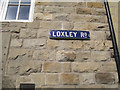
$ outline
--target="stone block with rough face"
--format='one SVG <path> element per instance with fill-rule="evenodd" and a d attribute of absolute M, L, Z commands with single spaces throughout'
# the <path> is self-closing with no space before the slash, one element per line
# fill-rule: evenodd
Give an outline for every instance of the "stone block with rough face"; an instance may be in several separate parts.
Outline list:
<path fill-rule="evenodd" d="M 78 74 L 61 74 L 60 76 L 60 80 L 61 84 L 66 85 L 77 85 L 79 83 L 79 79 Z"/>

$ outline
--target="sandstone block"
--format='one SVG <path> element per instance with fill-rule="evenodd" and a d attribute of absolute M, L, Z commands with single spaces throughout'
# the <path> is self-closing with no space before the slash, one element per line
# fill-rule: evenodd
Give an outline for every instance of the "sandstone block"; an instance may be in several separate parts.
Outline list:
<path fill-rule="evenodd" d="M 11 38 L 18 39 L 19 39 L 19 33 L 12 33 Z"/>
<path fill-rule="evenodd" d="M 20 32 L 20 38 L 35 38 L 37 33 L 37 30 L 33 29 L 21 29 Z"/>
<path fill-rule="evenodd" d="M 80 79 L 80 84 L 83 85 L 95 84 L 95 74 L 93 73 L 81 73 L 79 77 Z"/>
<path fill-rule="evenodd" d="M 35 20 L 32 22 L 27 23 L 27 26 L 25 27 L 37 29 L 40 27 L 40 21 L 39 20 Z"/>
<path fill-rule="evenodd" d="M 63 72 L 71 72 L 71 63 L 64 62 L 66 63 L 61 63 L 62 65 Z"/>
<path fill-rule="evenodd" d="M 73 63 L 72 64 L 72 70 L 75 72 L 92 72 L 99 71 L 101 64 L 100 63 L 92 62 L 75 62 Z"/>
<path fill-rule="evenodd" d="M 17 60 L 9 60 L 8 65 L 8 69 L 6 71 L 7 74 L 10 75 L 18 75 L 19 74 L 20 66 L 21 61 Z"/>
<path fill-rule="evenodd" d="M 79 3 L 75 6 L 80 7 L 86 7 L 86 2 L 77 2 Z"/>
<path fill-rule="evenodd" d="M 76 11 L 77 14 L 92 14 L 92 12 L 93 12 L 91 8 L 77 8 Z"/>
<path fill-rule="evenodd" d="M 26 25 L 26 23 L 18 22 L 11 22 L 10 24 L 9 22 L 9 27 L 25 27 Z"/>
<path fill-rule="evenodd" d="M 40 48 L 44 48 L 46 44 L 46 39 L 25 39 L 23 43 L 23 47 L 28 48 L 34 48 L 39 49 Z"/>
<path fill-rule="evenodd" d="M 33 59 L 37 60 L 46 61 L 46 60 L 51 61 L 56 60 L 55 56 L 56 54 L 55 49 L 54 51 L 50 51 L 45 49 L 41 50 L 37 50 L 33 52 Z"/>
<path fill-rule="evenodd" d="M 75 2 L 41 2 L 38 0 L 36 0 L 37 5 L 42 5 L 49 6 L 53 6 L 66 7 L 73 7 L 77 5 L 79 3 Z"/>
<path fill-rule="evenodd" d="M 68 21 L 68 17 L 67 19 L 68 14 L 53 14 L 53 20 L 60 21 Z"/>
<path fill-rule="evenodd" d="M 57 40 L 53 40 L 49 39 L 48 41 L 47 39 L 47 49 L 54 49 L 54 50 L 58 48 L 59 46 L 60 48 L 59 41 Z"/>
<path fill-rule="evenodd" d="M 19 33 L 20 31 L 20 27 L 19 26 L 17 27 L 11 26 L 9 27 L 8 25 L 7 27 L 3 27 L 3 29 L 8 30 L 11 32 L 15 33 Z"/>
<path fill-rule="evenodd" d="M 34 19 L 39 20 L 51 20 L 52 18 L 52 14 L 46 13 L 35 13 L 34 15 Z"/>
<path fill-rule="evenodd" d="M 97 9 L 93 10 L 93 15 L 106 15 L 106 13 L 105 9 Z"/>
<path fill-rule="evenodd" d="M 65 30 L 72 30 L 74 27 L 73 23 L 71 22 L 62 22 L 62 29 Z"/>
<path fill-rule="evenodd" d="M 105 49 L 105 41 L 101 40 L 97 41 L 95 41 L 94 46 L 95 46 L 94 49 L 97 50 L 104 51 Z"/>
<path fill-rule="evenodd" d="M 98 73 L 95 75 L 96 81 L 98 84 L 114 84 L 115 80 L 115 78 L 113 74 L 111 73 Z"/>
<path fill-rule="evenodd" d="M 105 49 L 108 50 L 109 50 L 113 47 L 112 42 L 113 41 L 110 41 L 106 40 L 105 43 Z"/>
<path fill-rule="evenodd" d="M 55 30 L 60 29 L 63 28 L 61 26 L 61 22 L 57 21 L 44 21 L 40 22 L 40 28 L 49 29 L 57 29 Z"/>
<path fill-rule="evenodd" d="M 104 3 L 100 2 L 87 2 L 87 6 L 91 8 L 103 8 L 104 7 Z"/>
<path fill-rule="evenodd" d="M 63 51 L 58 51 L 56 55 L 56 60 L 61 61 L 65 61 L 63 62 L 68 61 L 74 61 L 76 57 L 76 56 L 75 52 Z"/>
<path fill-rule="evenodd" d="M 31 78 L 27 76 L 19 76 L 18 78 L 17 76 L 16 83 L 16 88 L 20 88 L 20 83 L 33 83 L 31 80 Z"/>
<path fill-rule="evenodd" d="M 90 15 L 92 16 L 87 16 L 86 19 L 87 22 L 91 22 L 102 23 L 107 23 L 107 18 L 108 17 L 104 16 L 100 15 L 102 16 L 98 15 L 100 16 L 94 15 Z"/>
<path fill-rule="evenodd" d="M 55 6 L 46 6 L 44 10 L 44 12 L 53 13 L 59 13 L 63 11 L 63 7 Z"/>
<path fill-rule="evenodd" d="M 7 88 L 15 88 L 15 83 L 14 78 L 13 78 L 9 76 L 3 76 L 2 79 L 2 89 Z"/>
<path fill-rule="evenodd" d="M 71 14 L 70 16 L 69 14 L 69 20 L 71 21 L 78 22 L 82 21 L 80 22 L 85 22 L 86 21 L 85 16 L 86 15 L 75 14 Z"/>
<path fill-rule="evenodd" d="M 101 68 L 100 71 L 101 72 L 117 72 L 116 63 L 114 62 L 107 62 L 103 63 Z"/>
<path fill-rule="evenodd" d="M 35 4 L 36 5 L 34 11 L 35 13 L 39 13 L 38 12 L 40 13 L 43 12 L 44 8 L 44 6 L 42 6 Z"/>
<path fill-rule="evenodd" d="M 39 29 L 37 33 L 37 37 L 40 38 L 45 37 L 49 37 L 49 30 L 47 29 Z"/>
<path fill-rule="evenodd" d="M 21 47 L 22 45 L 22 39 L 12 39 L 11 42 L 11 47 Z"/>
<path fill-rule="evenodd" d="M 43 65 L 43 72 L 52 72 L 50 73 L 55 72 L 58 73 L 56 72 L 61 72 L 61 64 L 56 62 L 45 62 Z"/>
<path fill-rule="evenodd" d="M 57 74 L 46 74 L 46 85 L 58 85 L 59 83 L 59 75 Z"/>
<path fill-rule="evenodd" d="M 91 31 L 90 34 L 91 40 L 106 40 L 106 36 L 105 31 Z"/>
<path fill-rule="evenodd" d="M 66 85 L 77 85 L 79 82 L 79 78 L 77 74 L 61 74 L 60 76 L 60 80 L 61 84 Z"/>
<path fill-rule="evenodd" d="M 29 60 L 32 56 L 32 50 L 26 49 L 18 49 L 12 48 L 14 49 L 10 49 L 9 56 L 8 58 L 11 60 Z"/>
<path fill-rule="evenodd" d="M 20 75 L 28 75 L 32 73 L 35 73 L 40 72 L 42 67 L 40 66 L 42 65 L 40 61 L 36 60 L 38 61 L 34 60 L 28 60 L 26 61 L 22 61 L 22 65 L 21 63 L 20 68 L 21 66 L 20 71 Z"/>
<path fill-rule="evenodd" d="M 91 53 L 91 59 L 95 61 L 105 61 L 110 59 L 111 57 L 111 55 L 109 51 L 94 51 L 92 52 Z"/>
<path fill-rule="evenodd" d="M 45 85 L 45 75 L 41 73 L 33 73 L 31 74 L 30 75 L 31 80 L 36 84 L 34 85 L 38 86 Z"/>
<path fill-rule="evenodd" d="M 83 41 L 83 49 L 86 50 L 90 50 L 94 49 L 94 43 L 96 43 L 92 40 L 88 41 Z"/>
<path fill-rule="evenodd" d="M 91 52 L 89 51 L 85 51 L 83 52 L 77 52 L 76 55 L 76 61 L 80 62 L 79 61 L 81 62 L 83 61 L 87 61 L 91 60 Z"/>

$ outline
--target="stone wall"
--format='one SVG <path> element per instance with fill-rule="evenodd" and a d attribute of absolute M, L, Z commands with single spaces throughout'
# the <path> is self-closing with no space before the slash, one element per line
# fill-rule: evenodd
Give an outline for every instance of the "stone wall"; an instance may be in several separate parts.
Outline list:
<path fill-rule="evenodd" d="M 116 36 L 116 38 L 118 46 L 119 51 L 120 53 L 120 38 L 119 40 L 120 36 L 120 28 L 119 30 L 120 26 L 120 23 L 119 25 L 120 21 L 119 17 L 120 15 L 119 11 L 120 9 L 120 3 L 118 2 L 109 2 L 110 10 L 111 11 L 112 19 L 113 23 Z"/>
<path fill-rule="evenodd" d="M 35 83 L 36 88 L 93 88 L 116 88 L 118 81 L 117 76 L 116 65 L 113 56 L 113 50 L 112 43 L 110 39 L 110 35 L 108 26 L 107 19 L 103 3 L 83 2 L 78 3 L 76 2 L 72 3 L 62 2 L 36 2 L 35 5 L 34 22 L 14 22 L 2 23 L 2 28 L 3 32 L 10 32 L 10 44 L 7 58 L 5 71 L 4 76 L 5 77 L 3 87 L 19 87 L 20 83 Z M 54 30 L 81 30 L 90 32 L 90 40 L 53 40 L 49 38 L 49 33 L 51 29 Z"/>

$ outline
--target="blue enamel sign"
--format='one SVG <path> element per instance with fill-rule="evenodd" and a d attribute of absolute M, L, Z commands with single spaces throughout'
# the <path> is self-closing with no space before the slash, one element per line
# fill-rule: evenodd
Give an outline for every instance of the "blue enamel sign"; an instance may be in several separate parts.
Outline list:
<path fill-rule="evenodd" d="M 65 30 L 51 30 L 50 33 L 50 38 L 53 39 L 90 39 L 90 36 L 89 31 L 79 31 Z"/>

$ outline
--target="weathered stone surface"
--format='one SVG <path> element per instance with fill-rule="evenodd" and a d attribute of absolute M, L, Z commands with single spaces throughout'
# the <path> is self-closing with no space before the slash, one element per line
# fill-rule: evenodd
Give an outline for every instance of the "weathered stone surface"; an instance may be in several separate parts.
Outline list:
<path fill-rule="evenodd" d="M 106 15 L 106 13 L 105 9 L 95 9 L 94 11 L 93 9 L 93 14 L 96 15 Z"/>
<path fill-rule="evenodd" d="M 88 41 L 83 41 L 83 49 L 86 50 L 90 50 L 94 49 L 94 41 L 92 40 Z"/>
<path fill-rule="evenodd" d="M 61 63 L 62 65 L 62 71 L 65 72 L 71 72 L 71 63 L 65 62 L 66 63 Z"/>
<path fill-rule="evenodd" d="M 49 35 L 49 30 L 47 29 L 39 29 L 37 33 L 37 36 L 38 38 L 47 37 L 48 39 Z"/>
<path fill-rule="evenodd" d="M 40 23 L 40 28 L 49 29 L 57 29 L 55 30 L 60 29 L 61 29 L 61 25 L 62 26 L 60 21 L 43 21 L 41 22 Z"/>
<path fill-rule="evenodd" d="M 98 84 L 114 84 L 115 80 L 115 78 L 113 74 L 111 73 L 98 73 L 95 75 L 96 81 Z"/>
<path fill-rule="evenodd" d="M 27 26 L 25 27 L 37 29 L 40 27 L 40 21 L 39 20 L 35 20 L 35 21 L 27 23 Z"/>
<path fill-rule="evenodd" d="M 87 2 L 87 6 L 93 8 L 103 8 L 104 7 L 104 3 L 100 2 Z"/>
<path fill-rule="evenodd" d="M 34 73 L 41 72 L 42 67 L 40 66 L 42 65 L 41 62 L 34 60 L 28 60 L 26 61 L 22 61 L 22 65 L 21 63 L 20 68 L 21 66 L 20 71 L 20 75 L 29 75 L 30 73 Z"/>
<path fill-rule="evenodd" d="M 117 72 L 116 63 L 114 62 L 105 62 L 102 64 L 102 68 L 101 66 L 100 72 Z"/>
<path fill-rule="evenodd" d="M 35 4 L 36 5 L 34 11 L 35 13 L 39 13 L 38 12 L 40 13 L 43 12 L 44 8 L 44 6 L 42 6 Z M 35 16 L 34 15 L 34 17 L 35 17 Z"/>
<path fill-rule="evenodd" d="M 4 27 L 2 28 L 6 30 L 2 30 L 4 31 L 7 30 L 13 33 L 19 33 L 20 32 L 20 28 L 21 26 L 16 27 L 12 26 L 8 27 L 10 26 L 6 27 Z"/>
<path fill-rule="evenodd" d="M 62 28 L 60 29 L 67 30 L 71 30 L 75 27 L 74 26 L 72 22 L 62 22 Z"/>
<path fill-rule="evenodd" d="M 16 88 L 20 88 L 20 83 L 33 83 L 30 77 L 26 76 L 18 76 L 16 79 Z"/>
<path fill-rule="evenodd" d="M 77 8 L 76 11 L 77 14 L 92 14 L 92 9 L 90 8 Z"/>
<path fill-rule="evenodd" d="M 88 61 L 91 60 L 91 52 L 89 51 L 83 51 L 85 52 L 80 51 L 82 52 L 77 52 L 76 55 L 76 61 L 80 62 L 84 61 Z"/>
<path fill-rule="evenodd" d="M 8 64 L 7 62 L 8 68 L 6 71 L 7 75 L 12 75 L 10 76 L 14 75 L 18 75 L 19 74 L 20 66 L 21 61 L 19 60 L 9 60 Z"/>
<path fill-rule="evenodd" d="M 106 16 L 102 16 L 98 15 L 99 16 L 95 15 L 90 15 L 92 16 L 87 16 L 85 20 L 88 22 L 92 22 L 101 23 L 107 23 L 107 17 Z"/>
<path fill-rule="evenodd" d="M 57 45 L 59 45 L 57 49 L 62 50 L 79 50 L 83 48 L 82 45 L 83 47 L 82 41 L 77 41 L 69 40 L 67 41 L 59 41 L 59 44 Z"/>
<path fill-rule="evenodd" d="M 34 15 L 34 19 L 39 20 L 51 20 L 53 18 L 52 15 L 53 14 L 45 13 L 35 13 Z"/>
<path fill-rule="evenodd" d="M 35 86 L 38 86 L 45 85 L 45 74 L 39 73 L 34 73 L 30 74 L 31 81 L 32 80 L 35 84 Z"/>
<path fill-rule="evenodd" d="M 44 48 L 46 44 L 46 39 L 25 39 L 23 42 L 23 47 L 28 48 L 34 48 L 39 49 L 40 48 Z"/>
<path fill-rule="evenodd" d="M 5 76 L 3 76 L 2 79 L 2 88 L 9 88 L 7 89 L 11 88 L 15 88 L 15 81 L 13 77 Z"/>
<path fill-rule="evenodd" d="M 66 7 L 73 7 L 77 5 L 79 3 L 75 2 L 41 2 L 38 0 L 36 0 L 36 5 L 40 5 L 49 6 L 53 6 Z"/>
<path fill-rule="evenodd" d="M 10 24 L 9 22 L 9 27 L 25 27 L 26 25 L 26 23 L 18 22 L 11 22 Z"/>
<path fill-rule="evenodd" d="M 57 74 L 46 74 L 46 85 L 58 85 L 59 83 L 59 75 Z"/>
<path fill-rule="evenodd" d="M 68 21 L 68 17 L 67 19 L 68 14 L 53 14 L 53 20 L 60 21 Z"/>
<path fill-rule="evenodd" d="M 58 40 L 54 40 L 48 39 L 47 42 L 47 49 L 48 49 L 52 50 L 50 49 L 54 50 L 57 49 L 60 45 L 59 46 L 59 41 Z"/>
<path fill-rule="evenodd" d="M 76 56 L 75 52 L 63 51 L 58 51 L 56 55 L 56 60 L 61 61 L 65 61 L 63 62 L 68 61 L 74 61 L 76 57 Z"/>
<path fill-rule="evenodd" d="M 111 57 L 111 55 L 109 51 L 94 51 L 92 52 L 91 53 L 91 59 L 95 61 L 105 61 L 110 59 Z"/>
<path fill-rule="evenodd" d="M 93 49 L 103 51 L 105 50 L 105 41 L 103 40 L 98 40 L 100 41 L 95 41 L 94 45 L 95 43 L 95 48 Z"/>
<path fill-rule="evenodd" d="M 11 47 L 21 47 L 22 45 L 22 39 L 12 39 L 11 42 Z"/>
<path fill-rule="evenodd" d="M 33 29 L 21 29 L 20 32 L 20 38 L 35 38 L 37 34 L 37 30 Z"/>
<path fill-rule="evenodd" d="M 69 17 L 69 21 L 71 21 L 80 22 L 78 21 L 85 22 L 86 21 L 85 16 L 86 15 L 74 14 L 70 14 Z"/>
<path fill-rule="evenodd" d="M 41 50 L 38 50 L 34 51 L 33 55 L 33 59 L 37 60 L 46 61 L 46 60 L 49 61 L 56 60 L 55 56 L 56 54 L 55 49 L 54 51 L 50 51 L 45 49 Z M 48 55 L 48 53 L 49 53 L 49 54 Z"/>
<path fill-rule="evenodd" d="M 83 31 L 88 30 L 86 31 L 91 30 L 98 30 L 96 31 L 101 30 L 99 31 L 103 30 L 101 31 L 105 30 L 109 30 L 108 26 L 109 25 L 105 23 L 101 23 L 89 22 L 82 22 L 78 21 L 80 22 L 75 22 L 74 25 L 74 29 L 77 30 L 83 30 L 81 31 L 85 30 Z M 85 17 L 84 16 L 84 18 L 85 18 Z M 81 26 L 82 26 L 82 27 L 81 28 Z"/>
<path fill-rule="evenodd" d="M 79 78 L 77 74 L 61 74 L 60 76 L 60 80 L 61 84 L 66 85 L 77 85 L 79 82 Z"/>
<path fill-rule="evenodd" d="M 91 31 L 90 34 L 91 40 L 106 40 L 106 35 L 104 31 Z"/>
<path fill-rule="evenodd" d="M 18 39 L 19 39 L 19 33 L 12 33 L 11 38 Z"/>
<path fill-rule="evenodd" d="M 10 40 L 10 36 L 11 36 L 9 32 L 7 33 L 8 32 L 4 33 L 0 33 L 0 39 L 1 37 L 0 46 L 1 44 L 0 50 L 1 60 L 2 64 L 1 62 L 3 71 L 2 73 L 4 76 L 5 72 L 5 69 L 6 65 L 5 67 L 8 56 L 7 58 L 8 55 L 9 47 Z M 1 50 L 2 50 L 2 51 L 1 52 Z"/>
<path fill-rule="evenodd" d="M 106 40 L 105 43 L 105 49 L 108 50 L 112 48 L 113 47 L 112 42 L 113 41 L 110 41 Z"/>
<path fill-rule="evenodd" d="M 80 84 L 82 85 L 85 84 L 83 85 L 95 84 L 95 74 L 93 73 L 80 73 L 79 77 L 80 81 Z"/>
<path fill-rule="evenodd" d="M 99 71 L 101 64 L 100 63 L 92 62 L 75 62 L 73 63 L 72 64 L 72 70 L 75 72 L 92 72 Z"/>
<path fill-rule="evenodd" d="M 50 73 L 57 72 L 61 72 L 62 71 L 61 66 L 61 64 L 56 62 L 45 62 L 43 65 L 43 72 L 52 72 Z"/>
<path fill-rule="evenodd" d="M 32 50 L 26 49 L 18 49 L 12 48 L 14 49 L 10 49 L 9 55 L 9 59 L 14 60 L 29 60 L 32 56 Z"/>

